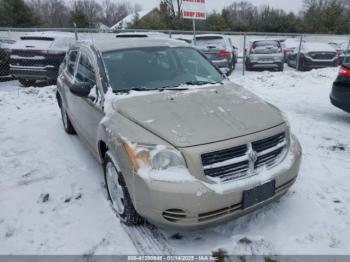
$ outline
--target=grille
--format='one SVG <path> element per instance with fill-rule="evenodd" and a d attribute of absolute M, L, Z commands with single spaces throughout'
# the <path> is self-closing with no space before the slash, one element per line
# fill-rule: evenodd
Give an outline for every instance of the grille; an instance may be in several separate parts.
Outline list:
<path fill-rule="evenodd" d="M 322 60 L 332 60 L 334 57 L 335 59 L 336 53 L 334 52 L 310 52 L 309 54 L 313 59 Z"/>
<path fill-rule="evenodd" d="M 185 211 L 181 209 L 166 209 L 162 214 L 163 218 L 171 222 L 178 222 L 183 220 L 186 219 L 187 216 Z"/>
<path fill-rule="evenodd" d="M 285 132 L 270 137 L 232 148 L 222 150 L 201 155 L 201 157 L 204 173 L 206 176 L 220 180 L 220 182 L 226 182 L 252 174 L 256 173 L 259 168 L 270 168 L 277 164 L 279 160 L 286 148 L 287 144 Z"/>

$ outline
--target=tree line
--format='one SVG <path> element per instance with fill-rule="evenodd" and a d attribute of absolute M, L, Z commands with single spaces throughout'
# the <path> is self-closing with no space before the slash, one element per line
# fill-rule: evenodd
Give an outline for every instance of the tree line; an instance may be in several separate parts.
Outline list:
<path fill-rule="evenodd" d="M 197 22 L 197 30 L 212 31 L 237 31 L 246 32 L 315 33 L 350 34 L 350 0 L 304 0 L 303 8 L 298 13 L 286 11 L 269 6 L 256 6 L 246 1 L 234 1 L 221 10 L 208 13 L 207 20 Z M 74 23 L 80 28 L 93 28 L 102 23 L 108 26 L 112 26 L 126 16 L 141 10 L 140 4 L 133 6 L 126 1 L 112 0 L 97 1 L 93 0 L 74 0 L 70 1 L 60 0 L 0 0 L 0 26 L 5 27 L 72 27 Z M 169 29 L 192 30 L 192 21 L 182 19 L 181 15 L 182 5 L 182 0 L 160 0 L 157 11 L 141 19 L 136 14 L 134 19 L 129 28 L 150 29 Z"/>

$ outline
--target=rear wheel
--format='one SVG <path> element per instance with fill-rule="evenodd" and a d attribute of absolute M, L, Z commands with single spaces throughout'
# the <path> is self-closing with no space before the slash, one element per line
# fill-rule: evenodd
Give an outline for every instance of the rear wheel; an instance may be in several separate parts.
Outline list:
<path fill-rule="evenodd" d="M 107 188 L 108 196 L 114 210 L 117 214 L 123 223 L 129 226 L 142 224 L 144 220 L 137 212 L 134 207 L 124 180 L 122 174 L 118 170 L 112 160 L 108 152 L 107 152 L 104 159 L 104 168 L 105 180 Z"/>
<path fill-rule="evenodd" d="M 283 64 L 279 66 L 278 69 L 279 72 L 283 72 L 284 70 L 284 65 Z"/>
<path fill-rule="evenodd" d="M 36 82 L 35 80 L 34 80 L 18 79 L 18 80 L 21 84 L 22 86 L 27 87 L 33 86 Z"/>

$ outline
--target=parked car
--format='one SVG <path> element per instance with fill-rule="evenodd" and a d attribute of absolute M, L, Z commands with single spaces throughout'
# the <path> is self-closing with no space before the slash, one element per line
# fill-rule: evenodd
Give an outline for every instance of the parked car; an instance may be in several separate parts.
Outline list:
<path fill-rule="evenodd" d="M 169 38 L 169 35 L 159 32 L 122 32 L 116 34 L 116 38 L 146 38 L 150 37 L 157 38 L 161 37 L 162 38 Z"/>
<path fill-rule="evenodd" d="M 248 71 L 256 69 L 263 69 L 265 70 L 270 69 L 274 70 L 283 71 L 284 67 L 284 56 L 282 50 L 281 44 L 276 40 L 258 40 L 250 43 L 250 48 L 248 49 L 247 56 L 245 62 L 246 68 Z"/>
<path fill-rule="evenodd" d="M 349 43 L 348 42 L 344 42 L 337 47 L 338 60 L 338 64 L 340 65 L 344 63 L 349 63 L 350 61 L 350 50 L 348 50 Z M 346 60 L 345 58 L 346 56 Z"/>
<path fill-rule="evenodd" d="M 300 39 L 296 39 L 292 38 L 291 39 L 287 39 L 282 43 L 282 47 L 284 55 L 285 62 L 287 62 L 288 57 L 294 52 L 294 50 L 298 49 L 300 44 Z M 305 41 L 302 42 L 305 43 Z"/>
<path fill-rule="evenodd" d="M 144 218 L 156 224 L 178 227 L 199 227 L 228 220 L 256 209 L 282 196 L 297 179 L 301 158 L 301 147 L 296 137 L 291 134 L 288 122 L 279 110 L 243 88 L 229 81 L 201 52 L 181 41 L 148 38 L 134 40 L 131 46 L 129 40 L 123 39 L 99 42 L 93 44 L 77 43 L 70 49 L 63 69 L 57 83 L 57 100 L 61 111 L 64 129 L 69 134 L 77 133 L 93 154 L 103 166 L 107 190 L 113 209 L 126 225 L 140 224 Z"/>
<path fill-rule="evenodd" d="M 299 61 L 299 66 L 298 70 L 303 71 L 314 69 L 318 68 L 333 67 L 337 66 L 338 62 L 337 61 L 337 55 L 336 50 L 329 45 L 322 43 L 317 43 L 307 42 L 302 44 L 300 52 Z M 295 50 L 288 58 L 287 64 L 291 67 L 297 68 L 298 50 Z"/>
<path fill-rule="evenodd" d="M 339 74 L 338 74 L 337 78 L 333 84 L 332 90 L 330 96 L 331 103 L 335 106 L 349 113 L 350 113 L 350 64 L 348 63 L 342 65 L 339 70 Z"/>
<path fill-rule="evenodd" d="M 216 34 L 205 34 L 201 35 L 198 35 L 193 42 L 194 46 L 206 55 L 211 62 L 219 68 L 225 73 L 230 74 L 235 68 L 237 61 L 237 51 L 231 41 L 230 37 L 224 35 Z"/>
<path fill-rule="evenodd" d="M 25 87 L 33 85 L 39 80 L 46 80 L 50 83 L 55 83 L 57 79 L 59 67 L 63 60 L 68 49 L 75 40 L 75 36 L 71 33 L 55 32 L 36 32 L 38 33 L 33 33 L 20 37 L 20 40 L 15 43 L 12 47 L 10 66 L 10 73 Z"/>
<path fill-rule="evenodd" d="M 8 38 L 0 38 L 0 76 L 9 76 L 9 72 L 10 56 L 11 51 L 10 50 L 11 46 L 15 43 L 15 41 Z"/>

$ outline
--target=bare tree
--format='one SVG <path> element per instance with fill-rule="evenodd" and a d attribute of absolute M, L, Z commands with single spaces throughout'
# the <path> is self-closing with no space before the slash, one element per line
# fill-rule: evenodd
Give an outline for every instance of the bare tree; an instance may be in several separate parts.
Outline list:
<path fill-rule="evenodd" d="M 102 13 L 102 9 L 101 5 L 94 0 L 75 0 L 73 3 L 73 9 L 82 11 L 87 17 L 91 26 L 96 24 L 101 18 L 103 16 Z"/>
<path fill-rule="evenodd" d="M 46 27 L 65 27 L 67 26 L 67 22 L 69 19 L 69 9 L 66 4 L 64 0 L 32 0 L 28 3 L 37 14 L 40 18 L 42 25 Z"/>
<path fill-rule="evenodd" d="M 136 9 L 141 7 L 135 5 L 133 8 L 128 2 L 125 2 L 117 3 L 111 0 L 104 0 L 102 6 L 103 20 L 106 25 L 111 26 L 118 22 L 124 18 L 131 13 L 133 13 Z"/>
<path fill-rule="evenodd" d="M 161 4 L 165 6 L 168 13 L 172 18 L 176 18 L 179 19 L 181 18 L 182 10 L 182 0 L 161 0 Z"/>

